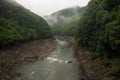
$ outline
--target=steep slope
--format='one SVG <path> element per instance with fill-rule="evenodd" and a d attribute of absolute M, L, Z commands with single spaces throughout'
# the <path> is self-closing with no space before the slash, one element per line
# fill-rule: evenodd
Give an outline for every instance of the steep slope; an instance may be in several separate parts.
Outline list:
<path fill-rule="evenodd" d="M 120 50 L 120 22 L 119 24 L 120 20 L 120 1 L 117 1 L 113 3 L 112 0 L 92 0 L 87 7 L 86 11 L 85 12 L 80 21 L 79 28 L 78 33 L 77 31 L 76 39 L 79 45 L 81 45 L 90 49 L 91 50 L 99 52 L 105 52 L 106 54 L 107 55 L 111 55 L 112 57 L 112 53 L 114 55 L 119 55 L 120 51 L 119 48 Z"/>
<path fill-rule="evenodd" d="M 15 1 L 13 0 L 0 0 L 0 46 L 3 46 L 13 42 L 24 40 L 33 39 L 39 38 L 43 38 L 50 37 L 51 35 L 49 26 L 46 21 L 39 16 L 31 12 L 23 7 Z"/>
<path fill-rule="evenodd" d="M 120 0 L 115 1 L 113 0 L 91 0 L 88 5 L 85 12 L 81 18 L 79 24 L 79 28 L 76 33 L 75 39 L 76 39 L 78 45 L 82 47 L 86 48 L 93 52 L 91 56 L 92 56 L 92 59 L 101 59 L 102 61 L 102 65 L 106 67 L 107 67 L 106 70 L 108 71 L 102 73 L 102 74 L 107 72 L 112 74 L 109 75 L 111 76 L 115 76 L 120 77 Z M 96 70 L 99 71 L 103 71 L 103 68 L 100 68 Z M 99 62 L 97 62 L 97 65 L 99 65 Z M 114 80 L 118 80 L 120 79 L 116 79 Z M 107 70 L 108 68 L 109 68 L 109 70 Z M 105 71 L 105 69 L 104 70 Z"/>
<path fill-rule="evenodd" d="M 81 7 L 75 6 L 76 7 L 67 8 L 56 12 L 51 15 L 47 16 L 44 17 L 50 25 L 51 27 L 51 31 L 52 29 L 53 34 L 64 35 L 74 35 L 74 33 L 78 25 L 78 20 L 79 22 L 80 17 L 84 11 L 85 9 L 85 7 Z"/>
<path fill-rule="evenodd" d="M 84 11 L 84 7 L 80 8 L 79 6 L 74 6 L 76 7 L 72 7 L 61 10 L 56 12 L 51 15 L 54 15 L 58 16 L 71 17 L 77 15 L 79 14 L 77 13 L 80 13 L 83 9 Z"/>

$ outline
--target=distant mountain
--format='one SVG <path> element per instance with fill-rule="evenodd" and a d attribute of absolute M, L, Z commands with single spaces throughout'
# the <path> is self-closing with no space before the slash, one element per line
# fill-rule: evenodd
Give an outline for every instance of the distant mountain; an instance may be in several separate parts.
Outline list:
<path fill-rule="evenodd" d="M 56 34 L 59 35 L 57 34 L 62 35 L 74 35 L 74 33 L 78 25 L 79 19 L 80 21 L 81 16 L 83 13 L 85 9 L 85 7 L 74 6 L 76 7 L 72 7 L 61 10 L 54 13 L 50 15 L 46 16 L 44 16 L 44 17 L 48 23 L 51 27 L 51 29 L 53 33 L 54 34 Z"/>
<path fill-rule="evenodd" d="M 64 23 L 65 22 L 73 21 L 73 19 L 74 17 L 74 20 L 78 20 L 81 18 L 77 16 L 81 16 L 82 13 L 85 9 L 85 7 L 74 6 L 76 7 L 72 7 L 61 10 L 54 13 L 50 15 L 44 16 L 44 18 L 48 23 L 48 24 L 52 25 L 58 22 Z"/>
<path fill-rule="evenodd" d="M 0 0 L 0 47 L 8 44 L 11 43 L 18 41 L 32 39 L 39 38 L 43 38 L 50 37 L 51 35 L 49 26 L 45 20 L 39 16 L 30 11 L 31 10 L 26 9 L 19 4 L 14 0 Z"/>
<path fill-rule="evenodd" d="M 59 16 L 70 17 L 80 14 L 78 13 L 81 13 L 81 11 L 83 11 L 85 7 L 84 7 L 74 6 L 76 7 L 67 8 L 56 12 L 51 15 Z"/>

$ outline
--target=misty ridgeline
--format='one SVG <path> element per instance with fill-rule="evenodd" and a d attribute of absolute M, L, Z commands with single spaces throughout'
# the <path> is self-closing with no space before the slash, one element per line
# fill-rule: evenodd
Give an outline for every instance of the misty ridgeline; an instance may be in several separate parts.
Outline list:
<path fill-rule="evenodd" d="M 103 79 L 100 80 L 106 80 L 106 77 L 108 80 L 112 79 L 113 80 L 119 80 L 120 78 L 120 0 L 91 0 L 86 7 L 81 7 L 77 6 L 64 9 L 53 13 L 54 14 L 44 16 L 43 18 L 34 13 L 20 5 L 14 0 L 0 0 L 0 79 L 7 80 L 11 80 L 6 78 L 11 78 L 12 74 L 10 74 L 10 73 L 17 61 L 21 56 L 27 58 L 25 57 L 27 56 L 21 55 L 22 53 L 23 52 L 19 53 L 19 51 L 15 51 L 15 54 L 13 54 L 14 48 L 19 44 L 26 44 L 25 46 L 29 45 L 34 44 L 34 45 L 28 47 L 31 47 L 37 49 L 41 47 L 41 46 L 48 50 L 43 50 L 43 51 L 47 51 L 49 52 L 50 47 L 54 48 L 52 47 L 55 46 L 49 43 L 54 42 L 54 35 L 69 36 L 73 36 L 71 37 L 75 39 L 75 45 L 78 51 L 82 49 L 86 51 L 89 51 L 90 55 L 85 56 L 86 59 L 91 59 L 87 61 L 90 62 L 88 61 L 94 62 L 90 64 L 96 68 L 91 67 L 93 68 L 91 69 L 100 75 Z M 26 57 L 31 59 L 31 58 L 38 59 L 38 55 L 32 54 L 32 53 L 28 56 Z M 81 59 L 80 55 L 80 51 L 76 58 Z M 21 49 L 25 50 L 19 46 L 17 50 Z M 29 43 L 29 41 L 33 41 L 33 43 L 30 44 Z M 27 52 L 27 50 L 31 50 L 32 52 L 31 48 L 29 49 L 25 49 Z M 39 45 L 36 44 L 41 44 Z M 43 52 L 46 53 L 48 52 Z M 87 54 L 82 54 L 85 55 Z"/>

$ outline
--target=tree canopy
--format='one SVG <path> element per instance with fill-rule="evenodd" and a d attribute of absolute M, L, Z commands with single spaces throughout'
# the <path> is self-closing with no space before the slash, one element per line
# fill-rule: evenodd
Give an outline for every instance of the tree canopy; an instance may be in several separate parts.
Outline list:
<path fill-rule="evenodd" d="M 49 26 L 45 20 L 39 16 L 30 11 L 31 10 L 26 9 L 19 4 L 13 0 L 0 0 L 0 46 L 3 46 L 13 42 L 24 40 L 34 39 L 38 38 L 42 38 L 51 37 L 50 27 Z"/>
<path fill-rule="evenodd" d="M 105 55 L 109 57 L 117 56 L 120 55 L 120 1 L 118 0 L 117 1 L 111 0 L 91 0 L 89 3 L 85 12 L 81 18 L 81 20 L 79 22 L 79 28 L 76 33 L 76 40 L 79 46 L 82 46 L 94 52 L 96 52 L 96 55 Z"/>
<path fill-rule="evenodd" d="M 85 9 L 85 7 L 81 7 L 75 6 L 76 7 L 67 8 L 56 12 L 49 16 L 48 19 L 46 19 L 48 22 L 50 24 L 52 33 L 56 35 L 68 35 L 73 36 L 78 26 L 78 23 L 80 19 L 80 15 L 81 17 Z M 50 16 L 50 20 L 49 18 Z"/>

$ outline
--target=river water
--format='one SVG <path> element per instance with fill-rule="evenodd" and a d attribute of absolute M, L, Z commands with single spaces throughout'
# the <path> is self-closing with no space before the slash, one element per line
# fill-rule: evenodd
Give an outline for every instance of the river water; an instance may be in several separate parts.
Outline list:
<path fill-rule="evenodd" d="M 52 52 L 51 53 L 47 58 L 42 61 L 38 61 L 32 64 L 30 64 L 22 65 L 16 68 L 16 72 L 18 72 L 22 74 L 20 78 L 16 78 L 16 80 L 81 80 L 79 79 L 83 78 L 84 74 L 83 75 L 82 70 L 80 70 L 79 64 L 74 56 L 74 52 L 75 53 L 73 48 L 71 47 L 69 42 L 62 40 L 58 40 L 57 38 L 56 43 L 57 41 L 57 48 Z"/>

